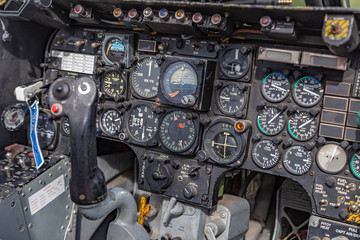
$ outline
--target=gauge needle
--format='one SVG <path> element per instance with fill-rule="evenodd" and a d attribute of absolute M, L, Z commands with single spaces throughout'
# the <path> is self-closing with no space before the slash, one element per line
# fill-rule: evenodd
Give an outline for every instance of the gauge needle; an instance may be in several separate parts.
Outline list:
<path fill-rule="evenodd" d="M 303 90 L 306 92 L 310 93 L 312 95 L 319 97 L 319 95 L 305 88 Z"/>
<path fill-rule="evenodd" d="M 171 97 L 175 97 L 179 92 L 180 91 L 177 91 L 173 93 L 172 93 L 167 94 Z"/>
<path fill-rule="evenodd" d="M 149 78 L 151 75 L 152 66 L 152 62 L 150 62 L 149 70 L 148 74 Z"/>
<path fill-rule="evenodd" d="M 230 100 L 230 98 L 228 97 L 220 96 L 220 98 L 226 100 Z"/>
<path fill-rule="evenodd" d="M 270 120 L 268 123 L 269 124 L 277 118 L 281 113 L 280 111 L 278 114 L 277 114 L 271 119 Z"/>
<path fill-rule="evenodd" d="M 337 148 L 335 148 L 330 159 L 329 163 L 332 162 L 333 159 L 336 152 Z"/>
<path fill-rule="evenodd" d="M 142 137 L 142 141 L 144 138 L 145 130 L 145 126 L 143 126 Z"/>
<path fill-rule="evenodd" d="M 286 90 L 285 89 L 275 85 L 271 84 L 272 87 L 279 89 L 283 91 L 288 91 Z"/>
<path fill-rule="evenodd" d="M 298 127 L 301 128 L 302 128 L 308 124 L 313 121 L 313 118 L 309 120 L 303 124 Z"/>

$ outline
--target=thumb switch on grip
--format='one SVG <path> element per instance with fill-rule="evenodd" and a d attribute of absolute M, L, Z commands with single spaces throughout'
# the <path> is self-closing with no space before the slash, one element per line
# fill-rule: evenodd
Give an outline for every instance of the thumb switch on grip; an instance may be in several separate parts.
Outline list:
<path fill-rule="evenodd" d="M 89 77 L 83 77 L 76 80 L 65 78 L 61 78 L 51 85 L 49 91 L 49 100 L 53 114 L 60 116 L 65 116 L 69 119 L 70 127 L 71 159 L 72 167 L 70 183 L 70 193 L 72 201 L 80 205 L 90 205 L 100 202 L 106 198 L 106 191 L 104 173 L 97 167 L 96 136 L 96 118 L 97 96 L 97 91 L 95 83 Z"/>

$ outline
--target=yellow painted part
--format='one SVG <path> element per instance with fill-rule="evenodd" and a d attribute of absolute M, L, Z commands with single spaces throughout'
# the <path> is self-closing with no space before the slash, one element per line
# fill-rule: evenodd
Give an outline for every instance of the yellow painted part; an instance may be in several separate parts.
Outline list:
<path fill-rule="evenodd" d="M 334 37 L 339 38 L 345 38 L 348 36 L 350 20 L 331 20 L 331 19 L 326 21 L 325 33 L 325 37 L 329 37 L 334 38 Z M 336 35 L 331 32 L 331 28 L 332 24 L 337 24 L 341 27 L 342 31 Z"/>
<path fill-rule="evenodd" d="M 349 211 L 350 213 L 350 217 L 346 220 L 348 221 L 358 223 L 360 223 L 360 213 L 354 214 L 356 213 L 351 213 L 353 212 Z M 351 206 L 353 204 L 359 205 L 359 203 L 354 201 L 350 201 Z"/>
<path fill-rule="evenodd" d="M 142 225 L 144 224 L 144 220 L 148 213 L 150 209 L 150 205 L 145 204 L 147 203 L 147 199 L 145 197 L 141 197 L 140 204 L 139 212 L 138 223 Z"/>

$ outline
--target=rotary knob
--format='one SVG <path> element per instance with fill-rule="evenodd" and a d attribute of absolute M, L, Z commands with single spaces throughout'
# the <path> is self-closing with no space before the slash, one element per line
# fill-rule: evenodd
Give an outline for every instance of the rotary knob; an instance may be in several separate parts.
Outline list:
<path fill-rule="evenodd" d="M 190 199 L 194 197 L 197 193 L 197 188 L 195 186 L 191 185 L 186 185 L 188 186 L 185 186 L 183 190 L 183 194 L 186 199 Z"/>

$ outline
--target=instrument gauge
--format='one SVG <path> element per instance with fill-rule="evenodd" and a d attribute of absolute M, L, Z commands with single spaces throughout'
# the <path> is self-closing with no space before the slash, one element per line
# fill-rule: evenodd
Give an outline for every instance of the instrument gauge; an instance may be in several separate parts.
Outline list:
<path fill-rule="evenodd" d="M 123 95 L 125 91 L 126 85 L 125 81 L 121 75 L 118 71 L 109 71 L 105 73 L 105 74 L 102 81 L 102 88 L 106 95 L 109 97 L 116 99 Z"/>
<path fill-rule="evenodd" d="M 175 152 L 183 152 L 187 150 L 194 144 L 196 137 L 197 130 L 195 124 L 194 120 L 185 112 L 176 110 L 169 113 L 165 116 L 160 125 L 160 129 L 159 133 L 160 135 L 160 139 L 164 147 L 169 150 Z"/>
<path fill-rule="evenodd" d="M 240 89 L 236 84 L 230 84 L 225 86 L 219 91 L 218 97 L 217 104 L 221 112 L 225 114 L 234 114 L 239 111 L 243 110 L 245 106 L 245 92 Z"/>
<path fill-rule="evenodd" d="M 131 84 L 134 91 L 138 95 L 143 98 L 152 98 L 156 96 L 158 91 L 158 87 L 160 75 L 160 68 L 156 61 L 154 57 L 147 57 L 139 60 L 136 66 L 133 71 L 131 80 Z"/>
<path fill-rule="evenodd" d="M 279 161 L 281 156 L 280 151 L 278 147 L 275 143 L 270 140 L 261 140 L 254 145 L 252 152 L 252 157 L 255 164 L 259 167 L 263 169 L 268 169 L 272 168 L 277 165 Z"/>
<path fill-rule="evenodd" d="M 70 135 L 70 123 L 68 118 L 67 117 L 63 117 L 61 120 L 61 127 L 64 134 L 68 136 Z"/>
<path fill-rule="evenodd" d="M 351 170 L 355 177 L 359 178 L 360 180 L 360 152 L 358 152 L 354 154 L 351 160 L 350 166 L 351 168 Z"/>
<path fill-rule="evenodd" d="M 308 172 L 310 169 L 312 165 L 313 160 L 311 154 L 311 152 L 304 147 L 302 146 L 292 146 L 285 151 L 283 162 L 284 166 L 287 171 L 294 175 L 298 175 L 299 176 L 304 174 Z"/>
<path fill-rule="evenodd" d="M 250 62 L 247 54 L 243 54 L 241 50 L 236 48 L 232 49 L 230 49 L 225 52 L 221 58 L 221 62 L 220 67 L 223 74 L 227 77 L 231 79 L 238 79 L 244 76 L 248 71 L 250 66 Z"/>
<path fill-rule="evenodd" d="M 113 136 L 119 134 L 121 129 L 121 122 L 122 124 L 121 116 L 120 112 L 114 109 L 108 109 L 101 115 L 100 122 L 100 126 L 102 130 L 105 134 Z"/>
<path fill-rule="evenodd" d="M 259 111 L 257 118 L 257 125 L 260 131 L 265 134 L 271 136 L 273 136 L 279 134 L 284 128 L 286 124 L 285 119 L 285 118 L 282 111 L 276 107 L 266 107 Z"/>
<path fill-rule="evenodd" d="M 322 86 L 320 82 L 315 78 L 308 76 L 307 76 L 298 80 L 294 85 L 294 87 L 292 91 L 293 97 L 296 103 L 304 107 L 310 107 L 314 106 L 320 102 L 323 96 L 324 91 Z"/>
<path fill-rule="evenodd" d="M 48 147 L 54 142 L 56 134 L 56 127 L 50 115 L 42 111 L 39 111 L 38 120 L 37 131 L 37 135 L 40 147 L 42 148 L 46 148 Z"/>
<path fill-rule="evenodd" d="M 235 130 L 236 121 L 229 119 L 223 118 L 220 118 L 213 120 L 213 123 L 209 125 L 205 131 L 204 136 L 204 150 L 208 153 L 211 160 L 219 164 L 230 164 L 238 160 L 244 150 L 246 145 L 246 141 L 244 136 Z"/>
<path fill-rule="evenodd" d="M 146 142 L 152 139 L 155 135 L 158 130 L 158 118 L 156 114 L 152 111 L 150 106 L 143 104 L 135 106 L 130 112 L 127 124 L 129 132 L 131 137 L 137 141 L 142 142 Z"/>
<path fill-rule="evenodd" d="M 345 150 L 340 146 L 336 144 L 327 144 L 323 146 L 322 146 L 317 153 L 317 159 L 316 157 L 317 164 L 321 170 L 327 173 L 334 174 L 338 173 L 344 169 L 346 165 L 347 161 L 347 156 Z"/>
<path fill-rule="evenodd" d="M 166 99 L 175 104 L 182 104 L 183 97 L 190 99 L 194 98 L 198 88 L 198 78 L 197 74 L 195 70 L 189 63 L 185 62 L 177 62 L 170 65 L 164 72 L 161 88 L 163 92 Z"/>
<path fill-rule="evenodd" d="M 270 73 L 263 81 L 261 87 L 261 92 L 265 99 L 271 102 L 280 102 L 284 100 L 288 95 L 290 91 L 290 83 L 289 81 L 283 74 L 279 73 Z"/>
<path fill-rule="evenodd" d="M 302 111 L 303 112 L 298 112 L 290 116 L 288 124 L 288 130 L 290 134 L 290 136 L 296 140 L 301 141 L 307 141 L 314 137 L 317 131 L 318 125 L 314 116 L 308 112 Z"/>
<path fill-rule="evenodd" d="M 105 48 L 105 56 L 110 63 L 115 63 L 120 62 L 125 58 L 126 52 L 125 44 L 119 38 L 115 37 L 114 38 L 110 38 L 106 43 Z"/>
<path fill-rule="evenodd" d="M 1 115 L 1 121 L 3 126 L 9 131 L 15 131 L 19 130 L 24 123 L 25 119 L 25 112 L 24 107 L 20 107 L 19 105 L 13 105 L 4 109 L 4 110 Z"/>

